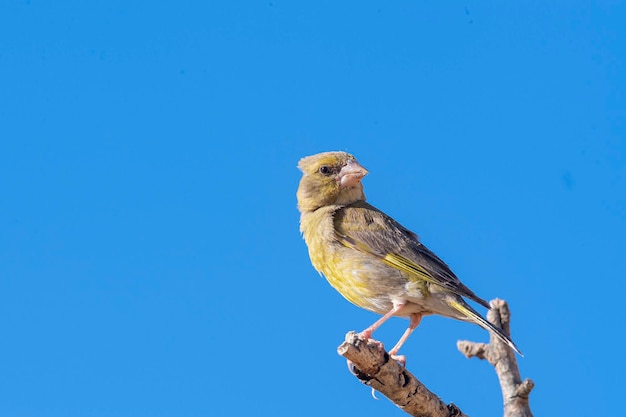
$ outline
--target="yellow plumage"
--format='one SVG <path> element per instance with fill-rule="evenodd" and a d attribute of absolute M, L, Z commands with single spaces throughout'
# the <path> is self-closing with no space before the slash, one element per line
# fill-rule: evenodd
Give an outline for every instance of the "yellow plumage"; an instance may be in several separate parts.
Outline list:
<path fill-rule="evenodd" d="M 362 332 L 361 336 L 368 337 L 390 316 L 405 316 L 410 318 L 409 328 L 390 352 L 394 356 L 419 322 L 422 316 L 435 314 L 475 323 L 492 332 L 519 353 L 517 347 L 504 332 L 487 321 L 465 301 L 464 297 L 489 308 L 489 304 L 475 294 L 458 279 L 446 264 L 420 242 L 417 236 L 387 215 L 366 202 L 361 179 L 368 173 L 353 156 L 344 152 L 326 152 L 301 159 L 298 165 L 303 174 L 297 191 L 298 207 L 301 213 L 300 228 L 308 248 L 311 261 L 316 270 L 323 274 L 331 285 L 348 300 L 358 306 L 384 316 Z M 403 356 L 396 356 L 399 360 L 404 361 Z"/>

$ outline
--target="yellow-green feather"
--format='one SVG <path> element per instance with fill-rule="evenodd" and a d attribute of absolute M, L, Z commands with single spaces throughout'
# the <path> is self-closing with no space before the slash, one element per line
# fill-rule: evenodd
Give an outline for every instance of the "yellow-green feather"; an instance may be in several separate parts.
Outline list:
<path fill-rule="evenodd" d="M 458 311 L 466 317 L 486 330 L 490 331 L 505 343 L 522 356 L 524 356 L 513 342 L 508 335 L 488 321 L 468 306 L 452 300 L 448 300 L 447 303 L 453 308 Z"/>

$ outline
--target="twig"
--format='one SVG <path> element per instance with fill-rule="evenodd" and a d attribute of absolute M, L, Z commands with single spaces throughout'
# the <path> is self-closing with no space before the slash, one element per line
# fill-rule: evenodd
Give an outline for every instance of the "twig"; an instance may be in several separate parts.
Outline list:
<path fill-rule="evenodd" d="M 436 395 L 430 391 L 414 376 L 395 360 L 391 360 L 389 354 L 383 350 L 380 343 L 370 339 L 362 339 L 357 333 L 352 331 L 347 334 L 344 342 L 338 347 L 338 353 L 353 363 L 353 372 L 360 381 L 383 394 L 404 411 L 413 417 L 467 417 L 461 410 L 452 403 L 447 405 Z"/>
<path fill-rule="evenodd" d="M 527 379 L 522 382 L 514 352 L 503 342 L 495 336 L 491 335 L 489 344 L 461 341 L 457 343 L 458 349 L 468 358 L 475 357 L 486 360 L 495 368 L 501 387 L 504 403 L 504 417 L 533 417 L 529 404 L 529 395 L 534 386 L 533 380 Z M 490 302 L 491 308 L 486 318 L 492 323 L 504 330 L 505 334 L 510 334 L 510 311 L 507 303 L 503 300 L 496 299 Z"/>
<path fill-rule="evenodd" d="M 348 332 L 343 344 L 339 346 L 338 353 L 348 359 L 353 365 L 352 371 L 360 381 L 383 394 L 404 411 L 413 417 L 468 417 L 452 403 L 446 404 L 436 395 L 427 389 L 419 380 L 385 352 L 380 343 L 371 339 L 364 339 L 354 332 Z M 468 358 L 475 357 L 486 360 L 494 366 L 500 382 L 504 403 L 504 417 L 533 417 L 529 404 L 529 395 L 534 386 L 533 380 L 527 379 L 522 382 L 514 352 L 498 338 L 492 335 L 489 344 L 461 341 L 457 343 L 458 349 Z M 496 299 L 491 302 L 491 309 L 487 316 L 488 320 L 510 334 L 510 312 L 506 301 Z"/>

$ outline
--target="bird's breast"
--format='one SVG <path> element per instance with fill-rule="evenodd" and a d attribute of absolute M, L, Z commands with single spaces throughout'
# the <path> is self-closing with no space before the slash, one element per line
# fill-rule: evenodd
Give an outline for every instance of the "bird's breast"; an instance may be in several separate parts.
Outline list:
<path fill-rule="evenodd" d="M 393 296 L 400 296 L 406 280 L 399 271 L 389 267 L 372 256 L 342 245 L 336 238 L 331 215 L 318 217 L 304 218 L 301 223 L 304 237 L 307 244 L 310 258 L 315 269 L 324 275 L 328 282 L 345 298 L 357 306 L 383 315 L 393 307 Z"/>

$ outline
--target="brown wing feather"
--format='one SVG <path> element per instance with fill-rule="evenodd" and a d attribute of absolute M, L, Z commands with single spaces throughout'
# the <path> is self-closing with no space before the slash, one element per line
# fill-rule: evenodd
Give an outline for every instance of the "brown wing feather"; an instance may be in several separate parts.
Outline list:
<path fill-rule="evenodd" d="M 464 285 L 445 263 L 424 245 L 419 240 L 418 236 L 404 227 L 387 215 L 364 201 L 359 201 L 338 210 L 335 214 L 335 228 L 339 239 L 345 245 L 378 257 L 387 264 L 411 274 L 417 278 L 433 283 L 460 296 L 468 298 L 488 308 L 489 304 Z"/>

